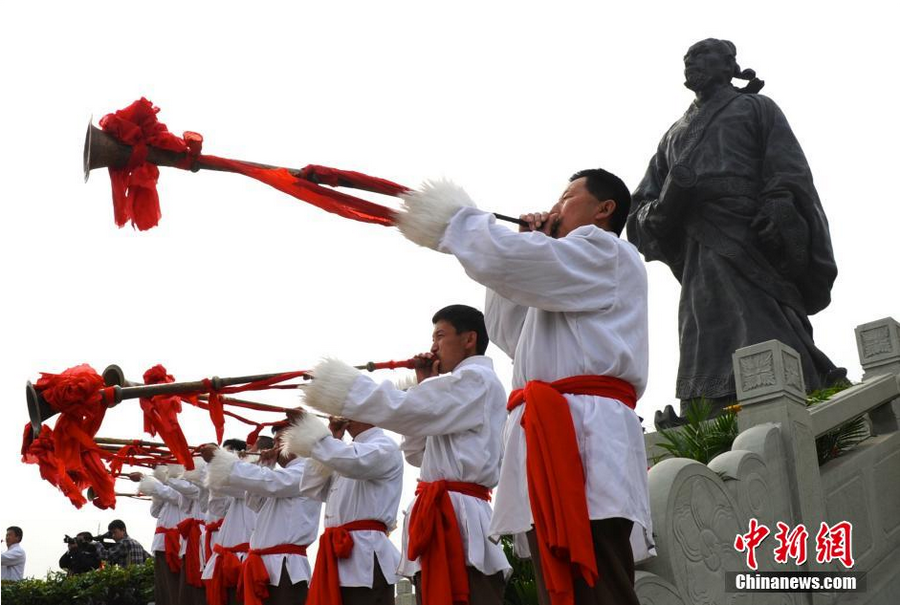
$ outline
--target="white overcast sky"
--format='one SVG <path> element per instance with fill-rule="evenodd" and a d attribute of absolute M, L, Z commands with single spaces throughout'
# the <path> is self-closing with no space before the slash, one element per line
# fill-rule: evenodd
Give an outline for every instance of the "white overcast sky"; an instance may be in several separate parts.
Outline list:
<path fill-rule="evenodd" d="M 193 130 L 204 134 L 206 153 L 293 167 L 314 163 L 354 169 L 414 186 L 428 177 L 446 176 L 465 186 L 480 207 L 509 214 L 549 208 L 574 170 L 601 165 L 636 187 L 663 131 L 685 110 L 693 97 L 682 85 L 682 57 L 688 45 L 707 36 L 734 40 L 741 66 L 754 68 L 789 119 L 809 159 L 831 228 L 839 272 L 831 306 L 812 319 L 818 345 L 857 380 L 860 376 L 853 333 L 855 325 L 900 312 L 896 273 L 900 211 L 893 180 L 897 164 L 897 30 L 885 3 L 691 2 L 492 3 L 488 2 L 231 3 L 215 2 L 6 3 L 0 22 L 0 50 L 3 56 L 2 229 L 2 319 L 3 473 L 2 524 L 23 526 L 29 575 L 43 575 L 64 551 L 63 534 L 96 529 L 119 516 L 148 548 L 153 526 L 146 503 L 122 499 L 114 512 L 74 508 L 17 455 L 26 415 L 23 383 L 86 361 L 99 370 L 118 362 L 132 378 L 159 362 L 180 380 L 308 368 L 326 353 L 354 363 L 409 356 L 430 346 L 431 314 L 448 303 L 483 305 L 483 289 L 468 279 L 454 259 L 410 244 L 394 230 L 339 219 L 242 176 L 163 169 L 159 185 L 163 214 L 161 226 L 147 233 L 115 228 L 106 171 L 81 182 L 81 150 L 85 124 L 144 95 L 163 109 L 159 117 L 174 132 Z M 649 422 L 654 410 L 674 401 L 678 286 L 666 267 L 650 264 L 651 380 L 637 411 Z M 110 410 L 100 435 L 139 438 L 142 424 L 135 403 Z M 213 438 L 206 415 L 188 409 L 182 422 L 192 444 Z M 508 386 L 511 361 L 492 347 L 497 370 Z M 403 506 L 408 502 L 416 474 L 408 468 Z M 243 436 L 247 429 L 229 423 L 226 436 Z"/>

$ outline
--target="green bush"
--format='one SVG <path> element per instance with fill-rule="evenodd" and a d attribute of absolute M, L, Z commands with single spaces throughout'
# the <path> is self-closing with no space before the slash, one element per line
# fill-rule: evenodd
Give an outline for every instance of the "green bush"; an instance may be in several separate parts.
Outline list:
<path fill-rule="evenodd" d="M 144 564 L 125 567 L 111 566 L 102 569 L 68 577 L 64 572 L 50 572 L 45 579 L 28 579 L 17 582 L 2 582 L 2 600 L 5 605 L 58 605 L 62 603 L 69 605 L 145 605 L 154 600 L 154 581 L 153 560 L 149 559 Z"/>
<path fill-rule="evenodd" d="M 520 559 L 514 554 L 513 538 L 509 536 L 503 536 L 500 541 L 505 554 L 512 567 L 512 573 L 505 588 L 504 599 L 504 605 L 538 605 L 538 595 L 534 569 L 531 559 Z"/>

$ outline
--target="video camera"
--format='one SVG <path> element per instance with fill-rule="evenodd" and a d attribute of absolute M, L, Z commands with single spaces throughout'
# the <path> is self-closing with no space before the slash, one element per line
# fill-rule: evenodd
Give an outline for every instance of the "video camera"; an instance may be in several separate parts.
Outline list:
<path fill-rule="evenodd" d="M 64 535 L 64 543 L 71 545 L 75 545 L 84 546 L 92 543 L 93 542 L 100 542 L 111 537 L 108 531 L 107 533 L 96 536 L 92 536 L 88 539 L 88 537 L 76 535 L 74 538 L 68 535 Z"/>

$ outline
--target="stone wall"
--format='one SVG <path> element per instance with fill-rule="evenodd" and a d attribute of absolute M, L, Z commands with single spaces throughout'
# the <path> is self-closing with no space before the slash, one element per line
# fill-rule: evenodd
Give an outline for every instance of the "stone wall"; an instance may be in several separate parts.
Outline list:
<path fill-rule="evenodd" d="M 768 341 L 737 351 L 733 358 L 740 411 L 738 416 L 740 433 L 730 450 L 705 465 L 686 459 L 665 459 L 649 470 L 650 498 L 658 556 L 639 566 L 636 583 L 642 605 L 681 605 L 842 603 L 884 605 L 900 603 L 900 365 L 900 323 L 888 318 L 859 326 L 856 331 L 860 359 L 864 372 L 863 382 L 814 407 L 806 408 L 804 383 L 797 352 L 777 341 Z M 824 594 L 726 592 L 726 572 L 747 572 L 745 555 L 734 548 L 735 536 L 746 533 L 752 517 L 773 531 L 756 551 L 760 571 L 843 571 L 842 563 L 815 564 L 815 536 L 821 523 L 852 522 L 854 571 L 867 573 L 865 593 Z M 818 466 L 815 438 L 857 416 L 867 415 L 871 436 L 845 455 Z M 782 521 L 792 528 L 803 522 L 809 533 L 807 562 L 801 566 L 774 562 L 776 522 Z M 647 434 L 648 458 L 660 453 L 657 433 Z"/>

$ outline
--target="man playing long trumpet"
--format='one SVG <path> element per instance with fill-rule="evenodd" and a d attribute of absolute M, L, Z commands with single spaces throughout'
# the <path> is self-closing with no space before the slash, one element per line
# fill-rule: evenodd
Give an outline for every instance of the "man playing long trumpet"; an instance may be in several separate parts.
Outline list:
<path fill-rule="evenodd" d="M 417 384 L 404 391 L 389 382 L 376 383 L 340 360 L 325 360 L 313 370 L 314 381 L 305 390 L 305 404 L 328 414 L 348 418 L 392 430 L 404 436 L 401 448 L 411 465 L 422 467 L 416 497 L 405 517 L 399 574 L 414 578 L 420 601 L 426 605 L 466 602 L 480 604 L 502 603 L 505 577 L 511 568 L 501 548 L 487 538 L 491 515 L 490 492 L 499 478 L 501 451 L 500 434 L 505 416 L 505 392 L 494 371 L 490 358 L 483 356 L 489 343 L 481 311 L 462 305 L 452 305 L 437 312 L 433 318 L 433 344 L 430 352 L 418 356 L 420 363 L 416 370 Z"/>
<path fill-rule="evenodd" d="M 205 462 L 200 456 L 194 456 L 194 470 L 185 471 L 180 477 L 170 477 L 167 484 L 182 495 L 182 509 L 186 517 L 177 525 L 182 538 L 181 553 L 182 562 L 179 583 L 179 605 L 204 605 L 206 601 L 201 576 L 205 561 L 203 545 L 205 534 L 205 523 L 207 519 L 209 492 L 204 484 L 206 475 Z"/>
<path fill-rule="evenodd" d="M 462 188 L 448 182 L 426 183 L 422 190 L 405 195 L 405 211 L 397 218 L 401 232 L 415 243 L 456 256 L 469 276 L 487 287 L 486 322 L 491 339 L 514 360 L 513 392 L 510 398 L 503 463 L 491 529 L 493 535 L 527 535 L 544 603 L 610 603 L 638 605 L 634 589 L 634 561 L 651 555 L 652 543 L 644 439 L 634 407 L 647 382 L 648 356 L 647 280 L 644 266 L 634 246 L 620 238 L 630 207 L 630 194 L 620 179 L 603 169 L 591 169 L 573 174 L 562 196 L 550 211 L 521 216 L 527 224 L 518 234 L 495 224 L 495 217 L 478 209 Z"/>
<path fill-rule="evenodd" d="M 150 514 L 157 519 L 156 531 L 151 546 L 154 556 L 155 600 L 158 605 L 179 605 L 179 577 L 181 566 L 180 550 L 181 542 L 178 525 L 185 517 L 182 507 L 182 496 L 175 490 L 166 484 L 170 473 L 174 476 L 182 474 L 184 467 L 180 465 L 159 464 L 154 469 L 152 475 L 143 475 L 139 472 L 131 473 L 129 478 L 140 482 L 139 491 L 152 497 Z"/>
<path fill-rule="evenodd" d="M 228 605 L 237 602 L 236 589 L 241 565 L 249 549 L 250 538 L 256 523 L 257 512 L 248 507 L 246 500 L 246 491 L 240 488 L 222 485 L 216 488 L 211 488 L 209 498 L 209 513 L 220 517 L 214 535 L 209 541 L 210 551 L 202 577 L 205 584 L 208 605 Z M 240 456 L 246 449 L 246 443 L 241 440 L 229 439 L 223 442 L 223 449 Z M 259 447 L 265 439 L 271 441 L 270 437 L 259 436 L 254 446 Z M 274 443 L 266 443 L 267 449 L 272 447 Z M 207 525 L 207 532 L 211 531 L 211 525 Z"/>
<path fill-rule="evenodd" d="M 302 495 L 325 502 L 324 532 L 320 538 L 308 605 L 393 605 L 400 553 L 388 538 L 388 533 L 395 528 L 402 489 L 403 457 L 397 443 L 380 428 L 366 423 L 334 417 L 327 426 L 310 414 L 306 414 L 286 432 L 285 445 L 293 454 L 310 458 L 300 489 Z M 352 443 L 343 442 L 345 432 L 351 436 Z"/>
<path fill-rule="evenodd" d="M 248 506 L 257 510 L 256 524 L 250 539 L 249 550 L 242 564 L 238 592 L 242 594 L 244 605 L 303 605 L 306 600 L 311 572 L 306 553 L 307 547 L 316 539 L 321 508 L 320 502 L 300 496 L 299 487 L 306 469 L 306 460 L 284 451 L 280 446 L 280 434 L 289 425 L 286 421 L 276 434 L 276 447 L 263 453 L 259 465 L 241 461 L 235 454 L 214 446 L 204 446 L 201 450 L 204 459 L 209 459 L 208 474 L 208 487 L 213 490 L 230 487 L 246 490 Z M 276 458 L 280 468 L 264 466 L 269 462 L 274 465 Z"/>

